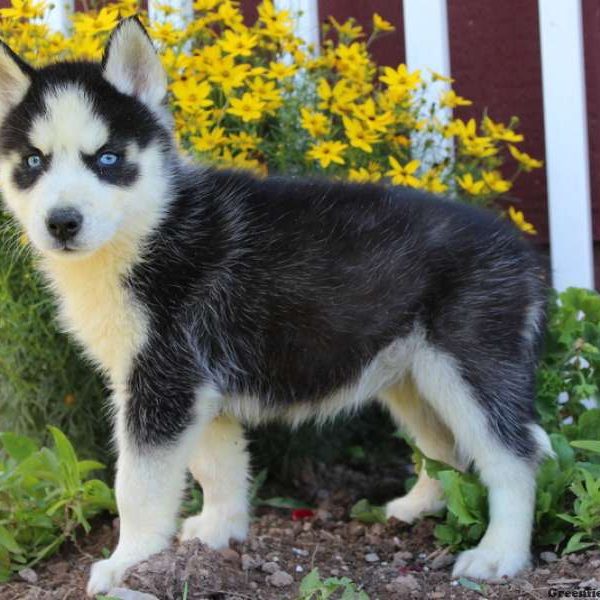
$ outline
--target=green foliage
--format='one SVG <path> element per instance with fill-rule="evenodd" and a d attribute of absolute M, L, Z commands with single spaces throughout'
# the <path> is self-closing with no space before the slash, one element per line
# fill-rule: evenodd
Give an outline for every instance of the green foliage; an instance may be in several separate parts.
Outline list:
<path fill-rule="evenodd" d="M 303 579 L 300 585 L 300 594 L 297 600 L 326 600 L 334 597 L 340 600 L 369 600 L 369 596 L 362 590 L 359 591 L 354 583 L 349 578 L 345 577 L 339 578 L 331 577 L 323 580 L 320 575 L 317 567 L 307 574 Z"/>
<path fill-rule="evenodd" d="M 351 518 L 367 524 L 380 523 L 384 523 L 387 521 L 384 507 L 371 505 L 367 499 L 360 499 L 352 508 L 350 514 Z"/>
<path fill-rule="evenodd" d="M 5 432 L 0 434 L 0 581 L 6 581 L 13 572 L 34 564 L 56 551 L 65 540 L 74 539 L 78 529 L 82 528 L 87 533 L 90 529 L 89 519 L 105 510 L 116 511 L 112 490 L 103 482 L 87 477 L 91 471 L 104 468 L 102 464 L 91 460 L 78 460 L 72 445 L 64 434 L 57 428 L 49 427 L 54 444 L 54 448 L 40 447 L 33 440 L 25 436 Z"/>
<path fill-rule="evenodd" d="M 31 253 L 19 242 L 17 230 L 10 225 L 6 216 L 0 211 L 0 353 L 0 411 L 3 429 L 28 435 L 40 443 L 46 442 L 46 425 L 51 422 L 62 429 L 70 438 L 83 456 L 106 456 L 106 442 L 109 438 L 107 420 L 101 412 L 103 390 L 100 380 L 84 362 L 79 351 L 57 329 L 55 322 L 56 309 L 39 275 L 33 267 Z"/>
<path fill-rule="evenodd" d="M 599 394 L 600 380 L 599 374 L 600 362 L 600 297 L 597 293 L 581 289 L 572 288 L 552 298 L 544 352 L 538 373 L 537 406 L 545 430 L 556 432 L 562 431 L 571 439 L 572 428 L 565 425 L 565 420 L 573 422 L 577 427 L 577 420 L 586 412 L 586 401 L 590 398 L 597 398 Z M 557 407 L 558 396 L 562 399 Z"/>

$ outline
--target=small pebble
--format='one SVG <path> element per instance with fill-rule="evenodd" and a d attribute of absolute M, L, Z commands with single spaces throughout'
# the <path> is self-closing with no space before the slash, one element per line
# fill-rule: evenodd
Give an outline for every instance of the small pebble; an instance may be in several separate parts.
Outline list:
<path fill-rule="evenodd" d="M 299 565 L 298 565 L 295 567 L 295 571 L 299 573 L 304 571 L 303 567 Z"/>
<path fill-rule="evenodd" d="M 248 554 L 242 554 L 241 559 L 241 564 L 242 570 L 247 571 L 253 569 L 258 568 L 259 564 L 253 557 Z"/>
<path fill-rule="evenodd" d="M 579 585 L 579 588 L 586 589 L 600 589 L 600 582 L 594 578 L 593 578 L 586 580 L 582 581 Z"/>
<path fill-rule="evenodd" d="M 262 571 L 269 574 L 273 574 L 279 571 L 280 571 L 280 566 L 275 562 L 266 562 L 261 566 Z"/>
<path fill-rule="evenodd" d="M 281 570 L 274 573 L 268 577 L 268 579 L 271 585 L 278 588 L 287 587 L 291 585 L 294 581 L 293 577 L 289 574 Z"/>
<path fill-rule="evenodd" d="M 391 582 L 388 587 L 391 591 L 397 594 L 406 594 L 411 592 L 420 590 L 421 586 L 418 580 L 413 575 L 409 574 L 407 575 L 403 575 L 398 577 Z"/>
<path fill-rule="evenodd" d="M 568 557 L 569 562 L 570 562 L 577 565 L 582 564 L 584 561 L 584 556 L 579 554 L 570 554 Z"/>
<path fill-rule="evenodd" d="M 33 569 L 29 568 L 25 568 L 20 570 L 18 574 L 21 579 L 31 584 L 35 584 L 38 580 L 38 575 Z"/>
<path fill-rule="evenodd" d="M 379 555 L 378 557 L 377 553 L 372 552 L 374 553 L 369 553 L 365 555 L 365 561 L 371 563 L 379 562 L 380 560 Z"/>
<path fill-rule="evenodd" d="M 306 550 L 293 547 L 292 550 L 293 554 L 298 555 L 296 556 L 301 556 L 305 557 L 309 555 L 309 552 Z"/>
<path fill-rule="evenodd" d="M 558 561 L 558 557 L 556 553 L 549 551 L 545 551 L 540 554 L 540 559 L 547 563 L 552 563 Z"/>
<path fill-rule="evenodd" d="M 240 555 L 234 549 L 230 548 L 226 548 L 220 551 L 220 552 L 226 562 L 235 563 L 237 563 L 240 559 Z"/>
<path fill-rule="evenodd" d="M 455 555 L 448 553 L 441 553 L 431 561 L 430 565 L 431 569 L 436 570 L 443 569 L 451 565 L 455 562 Z"/>

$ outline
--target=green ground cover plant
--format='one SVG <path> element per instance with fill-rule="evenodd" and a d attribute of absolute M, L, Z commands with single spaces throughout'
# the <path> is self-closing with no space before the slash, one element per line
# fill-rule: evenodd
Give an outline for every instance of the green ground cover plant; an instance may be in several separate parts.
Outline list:
<path fill-rule="evenodd" d="M 33 565 L 50 556 L 68 539 L 73 540 L 83 531 L 87 533 L 91 530 L 89 519 L 104 511 L 116 511 L 113 491 L 101 480 L 89 478 L 89 472 L 105 468 L 101 463 L 91 460 L 79 460 L 71 443 L 59 429 L 50 426 L 53 448 L 41 447 L 29 437 L 8 432 L 0 433 L 0 582 L 8 580 L 14 572 Z"/>

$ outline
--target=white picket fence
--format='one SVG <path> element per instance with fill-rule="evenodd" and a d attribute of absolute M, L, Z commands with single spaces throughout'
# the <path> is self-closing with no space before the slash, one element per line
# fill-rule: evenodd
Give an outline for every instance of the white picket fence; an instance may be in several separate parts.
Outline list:
<path fill-rule="evenodd" d="M 539 23 L 542 63 L 543 95 L 551 253 L 554 286 L 560 291 L 570 286 L 594 287 L 593 243 L 592 234 L 587 123 L 584 69 L 583 30 L 581 0 L 538 0 Z M 447 75 L 451 75 L 447 11 L 447 0 L 388 0 L 403 3 L 407 63 L 410 69 L 431 69 Z M 318 0 L 274 0 L 276 7 L 297 15 L 295 32 L 309 43 L 319 44 Z M 152 20 L 171 20 L 177 27 L 193 17 L 192 0 L 149 0 L 149 15 Z M 54 0 L 46 20 L 52 29 L 67 33 L 69 24 L 68 16 L 74 9 L 74 0 Z M 167 4 L 179 10 L 173 15 L 165 17 L 158 7 Z M 444 119 L 451 118 L 447 111 L 439 116 Z"/>

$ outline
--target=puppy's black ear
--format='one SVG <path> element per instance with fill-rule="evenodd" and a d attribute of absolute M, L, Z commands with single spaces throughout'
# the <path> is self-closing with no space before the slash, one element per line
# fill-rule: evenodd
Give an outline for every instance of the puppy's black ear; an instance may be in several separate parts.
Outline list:
<path fill-rule="evenodd" d="M 166 95 L 167 89 L 167 77 L 150 38 L 140 21 L 135 16 L 124 20 L 117 26 L 111 35 L 106 47 L 102 63 L 104 78 L 121 92 L 135 97 L 149 106 L 155 108 L 161 105 Z"/>
<path fill-rule="evenodd" d="M 0 117 L 4 117 L 8 111 L 22 100 L 28 90 L 35 72 L 34 69 L 19 57 L 4 43 L 0 41 Z"/>

